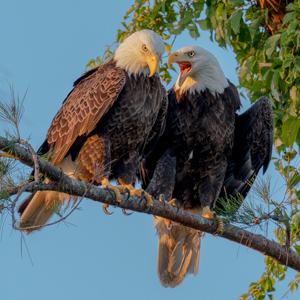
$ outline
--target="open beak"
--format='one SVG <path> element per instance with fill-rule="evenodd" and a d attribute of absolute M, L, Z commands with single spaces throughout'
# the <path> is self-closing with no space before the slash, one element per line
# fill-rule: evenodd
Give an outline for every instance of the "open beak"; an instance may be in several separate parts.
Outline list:
<path fill-rule="evenodd" d="M 150 77 L 152 77 L 155 73 L 157 69 L 158 65 L 158 63 L 159 59 L 157 55 L 153 55 L 150 59 L 147 55 L 146 57 L 145 55 L 147 63 L 150 70 L 149 78 Z"/>
<path fill-rule="evenodd" d="M 168 68 L 170 68 L 170 66 L 172 63 L 176 63 L 179 65 L 180 71 L 179 83 L 179 87 L 181 87 L 189 75 L 190 71 L 192 70 L 193 64 L 192 62 L 186 60 L 186 58 L 184 58 L 177 52 L 173 52 L 175 53 L 170 54 L 167 61 Z"/>

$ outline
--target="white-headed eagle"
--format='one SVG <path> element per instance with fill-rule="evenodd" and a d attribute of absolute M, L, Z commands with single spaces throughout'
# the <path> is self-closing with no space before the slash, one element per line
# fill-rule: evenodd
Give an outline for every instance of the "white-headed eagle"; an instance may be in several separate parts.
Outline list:
<path fill-rule="evenodd" d="M 66 98 L 51 124 L 44 142 L 38 151 L 41 155 L 50 151 L 51 155 L 49 161 L 55 166 L 74 179 L 87 181 L 111 189 L 116 195 L 116 201 L 120 202 L 120 193 L 129 193 L 140 196 L 144 195 L 143 190 L 136 190 L 131 186 L 135 183 L 137 170 L 139 165 L 139 157 L 150 151 L 163 130 L 168 101 L 165 89 L 162 85 L 158 73 L 158 65 L 165 48 L 162 38 L 151 30 L 141 30 L 131 35 L 118 47 L 112 60 L 107 63 L 89 71 L 75 81 L 73 89 Z M 49 191 L 40 191 L 30 196 L 21 204 L 19 211 L 21 215 L 20 227 L 25 227 L 44 224 L 53 216 L 53 207 L 62 205 L 66 199 L 70 197 L 66 194 Z M 116 187 L 111 185 L 107 179 L 117 179 L 120 185 Z M 153 202 L 149 194 L 145 194 L 147 205 L 151 206 Z"/>
<path fill-rule="evenodd" d="M 168 92 L 169 106 L 165 132 L 159 140 L 154 150 L 143 161 L 142 173 L 143 177 L 143 188 L 157 199 L 162 193 L 167 200 L 177 198 L 181 209 L 212 219 L 215 215 L 213 210 L 219 197 L 224 197 L 225 189 L 229 198 L 239 193 L 245 197 L 250 188 L 248 181 L 254 179 L 261 167 L 266 171 L 271 157 L 273 132 L 273 116 L 271 104 L 268 98 L 262 97 L 245 112 L 240 115 L 235 114 L 241 104 L 237 89 L 225 76 L 216 58 L 209 52 L 200 47 L 191 46 L 184 47 L 173 53 L 168 58 L 168 64 L 177 63 L 180 69 L 180 74 L 174 86 Z M 195 230 L 157 217 L 154 221 L 159 237 L 157 269 L 161 284 L 165 287 L 174 287 L 181 283 L 187 274 L 197 274 L 199 265 L 201 234 Z"/>

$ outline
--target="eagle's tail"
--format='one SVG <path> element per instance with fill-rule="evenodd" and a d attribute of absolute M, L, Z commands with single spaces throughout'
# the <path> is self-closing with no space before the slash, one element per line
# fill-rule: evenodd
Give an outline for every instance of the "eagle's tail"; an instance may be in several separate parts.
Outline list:
<path fill-rule="evenodd" d="M 201 232 L 175 223 L 171 230 L 168 229 L 163 218 L 157 217 L 154 220 L 154 226 L 157 230 L 157 233 L 159 237 L 158 249 L 157 268 L 158 275 L 161 283 L 164 287 L 169 287 L 173 288 L 181 283 L 187 274 L 194 274 L 194 277 L 198 272 L 200 253 Z"/>
<path fill-rule="evenodd" d="M 28 196 L 19 207 L 18 211 L 20 214 L 20 218 L 19 227 L 28 227 L 46 224 L 51 218 L 55 213 L 59 212 L 60 208 L 65 202 L 67 200 L 69 200 L 67 206 L 70 200 L 76 201 L 78 197 L 74 197 L 64 193 L 60 193 L 55 191 L 39 191 L 32 195 Z M 67 156 L 61 163 L 60 168 L 69 176 L 75 179 L 78 179 L 76 175 L 74 174 L 76 166 L 74 162 L 71 160 L 71 156 Z M 27 234 L 35 230 L 39 230 L 42 228 L 34 228 L 30 229 L 26 229 Z"/>

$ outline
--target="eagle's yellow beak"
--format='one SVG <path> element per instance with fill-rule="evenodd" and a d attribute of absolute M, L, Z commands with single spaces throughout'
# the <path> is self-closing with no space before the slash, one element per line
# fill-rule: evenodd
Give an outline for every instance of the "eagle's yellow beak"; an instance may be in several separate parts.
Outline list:
<path fill-rule="evenodd" d="M 184 57 L 177 52 L 173 52 L 175 53 L 170 54 L 167 61 L 168 68 L 170 68 L 170 66 L 172 63 L 176 63 L 179 65 L 180 71 L 180 75 L 178 84 L 180 88 L 189 75 L 190 71 L 192 70 L 193 64 L 191 61 L 189 61 Z"/>
<path fill-rule="evenodd" d="M 177 63 L 180 60 L 179 55 L 179 53 L 178 52 L 174 52 L 172 53 L 168 56 L 167 65 L 169 69 L 171 67 L 169 66 L 173 63 Z"/>
<path fill-rule="evenodd" d="M 146 59 L 150 72 L 149 77 L 152 77 L 155 73 L 157 69 L 158 65 L 158 63 L 159 59 L 157 55 L 153 55 L 150 59 L 147 55 L 146 57 L 145 55 Z"/>

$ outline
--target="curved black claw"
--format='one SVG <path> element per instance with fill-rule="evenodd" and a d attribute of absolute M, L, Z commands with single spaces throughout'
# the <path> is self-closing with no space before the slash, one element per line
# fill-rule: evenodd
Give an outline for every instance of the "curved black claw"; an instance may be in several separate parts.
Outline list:
<path fill-rule="evenodd" d="M 107 185 L 104 189 L 108 191 L 109 191 L 111 197 L 115 197 L 115 193 L 114 195 L 111 190 Z"/>
<path fill-rule="evenodd" d="M 125 216 L 129 216 L 134 212 L 128 213 L 125 211 L 127 210 L 123 208 L 122 211 Z"/>
<path fill-rule="evenodd" d="M 111 213 L 107 211 L 107 207 L 110 205 L 104 204 L 103 205 L 103 210 L 105 214 L 110 215 L 114 213 L 115 212 L 111 212 Z"/>
<path fill-rule="evenodd" d="M 150 212 L 153 206 L 151 205 L 150 205 L 145 212 L 147 213 Z"/>
<path fill-rule="evenodd" d="M 126 202 L 128 200 L 131 194 L 130 195 L 130 190 L 126 187 L 125 186 L 125 190 L 128 196 L 127 197 Z"/>
<path fill-rule="evenodd" d="M 145 197 L 145 191 L 142 191 L 141 196 L 141 200 L 138 202 L 141 203 Z"/>
<path fill-rule="evenodd" d="M 163 202 L 163 203 L 165 207 L 166 200 L 165 202 L 165 198 L 163 194 L 160 194 L 159 199 L 159 201 Z"/>
<path fill-rule="evenodd" d="M 176 203 L 177 210 L 176 212 L 177 214 L 180 208 L 180 204 L 178 200 L 176 199 L 174 202 L 175 205 Z"/>
<path fill-rule="evenodd" d="M 213 219 L 215 222 L 217 218 L 217 214 L 215 212 L 213 215 Z"/>

